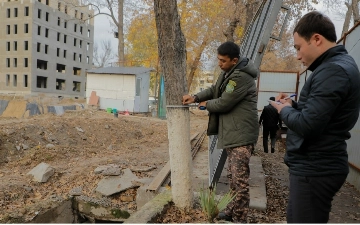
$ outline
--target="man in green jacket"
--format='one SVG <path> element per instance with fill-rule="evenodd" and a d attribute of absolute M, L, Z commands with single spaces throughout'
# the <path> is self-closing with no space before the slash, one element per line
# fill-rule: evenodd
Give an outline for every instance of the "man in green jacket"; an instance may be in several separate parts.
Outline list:
<path fill-rule="evenodd" d="M 257 141 L 258 137 L 257 93 L 254 79 L 257 77 L 258 71 L 248 58 L 240 57 L 240 49 L 238 45 L 232 42 L 225 42 L 219 46 L 217 50 L 219 67 L 223 70 L 218 79 L 215 85 L 193 96 L 189 95 L 183 95 L 183 105 L 199 102 L 198 107 L 205 106 L 210 113 L 207 134 L 210 135 L 218 135 L 218 143 L 217 148 L 226 150 L 228 157 L 228 174 L 230 185 L 230 189 L 236 193 L 236 197 L 227 207 L 224 212 L 219 213 L 218 218 L 240 223 L 246 223 L 249 206 L 249 187 L 248 183 L 249 173 L 249 163 L 250 157 L 254 149 L 254 145 Z"/>

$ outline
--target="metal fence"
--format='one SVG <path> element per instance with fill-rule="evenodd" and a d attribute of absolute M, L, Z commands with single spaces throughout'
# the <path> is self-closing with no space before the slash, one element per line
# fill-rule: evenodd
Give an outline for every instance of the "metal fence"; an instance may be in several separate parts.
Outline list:
<path fill-rule="evenodd" d="M 259 77 L 257 81 L 258 95 L 258 101 L 257 108 L 259 112 L 263 110 L 264 106 L 269 104 L 267 100 L 271 97 L 275 97 L 281 92 L 292 94 L 297 93 L 299 76 L 299 72 L 289 71 L 261 71 Z M 296 100 L 297 98 L 293 99 Z"/>
<path fill-rule="evenodd" d="M 348 149 L 347 147 L 349 158 L 349 162 L 350 172 L 348 176 L 347 181 L 355 186 L 360 191 L 360 149 L 359 151 L 360 143 L 360 118 L 351 131 L 351 139 L 347 141 Z M 353 57 L 359 68 L 360 66 L 360 22 L 359 22 L 337 42 L 340 44 L 343 44 L 347 50 L 349 54 Z"/>
<path fill-rule="evenodd" d="M 289 7 L 282 6 L 283 0 L 263 0 L 253 20 L 247 29 L 247 30 L 241 43 L 240 50 L 240 54 L 248 58 L 253 61 L 256 68 L 260 68 L 261 61 L 270 38 L 278 40 L 283 30 L 283 26 L 279 26 L 280 30 L 272 34 L 276 22 L 281 22 L 278 24 L 282 25 L 286 24 L 289 11 Z M 209 139 L 209 185 L 212 186 L 217 182 L 223 169 L 226 159 L 226 152 L 219 149 L 217 149 L 216 136 L 211 136 Z"/>

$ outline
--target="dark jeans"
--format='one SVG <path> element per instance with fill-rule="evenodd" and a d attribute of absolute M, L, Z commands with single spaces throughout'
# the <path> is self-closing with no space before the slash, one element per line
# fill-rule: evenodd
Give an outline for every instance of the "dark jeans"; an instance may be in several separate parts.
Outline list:
<path fill-rule="evenodd" d="M 271 148 L 273 148 L 275 147 L 276 137 L 277 127 L 265 127 L 264 125 L 263 130 L 263 142 L 264 152 L 268 153 L 268 137 L 270 133 L 271 144 Z"/>
<path fill-rule="evenodd" d="M 339 175 L 316 177 L 309 177 L 297 176 L 290 173 L 290 192 L 287 210 L 287 223 L 327 223 L 329 219 L 329 214 L 331 210 L 331 203 L 336 193 L 342 186 L 346 179 L 347 175 Z"/>

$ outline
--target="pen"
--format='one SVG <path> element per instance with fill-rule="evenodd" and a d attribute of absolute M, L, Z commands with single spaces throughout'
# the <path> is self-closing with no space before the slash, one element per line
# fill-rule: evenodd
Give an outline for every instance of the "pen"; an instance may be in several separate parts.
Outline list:
<path fill-rule="evenodd" d="M 284 98 L 284 100 L 287 100 L 288 99 L 296 96 L 296 94 L 293 94 L 289 96 Z"/>

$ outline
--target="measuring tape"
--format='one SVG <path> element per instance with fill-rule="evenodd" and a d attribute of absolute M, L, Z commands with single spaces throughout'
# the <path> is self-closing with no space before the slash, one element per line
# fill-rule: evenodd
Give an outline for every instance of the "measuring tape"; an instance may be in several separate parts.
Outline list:
<path fill-rule="evenodd" d="M 165 107 L 170 108 L 187 108 L 194 107 L 198 107 L 197 105 L 193 105 L 189 104 L 191 105 L 168 105 Z M 200 110 L 204 110 L 207 108 L 204 106 L 200 106 L 199 108 Z"/>

